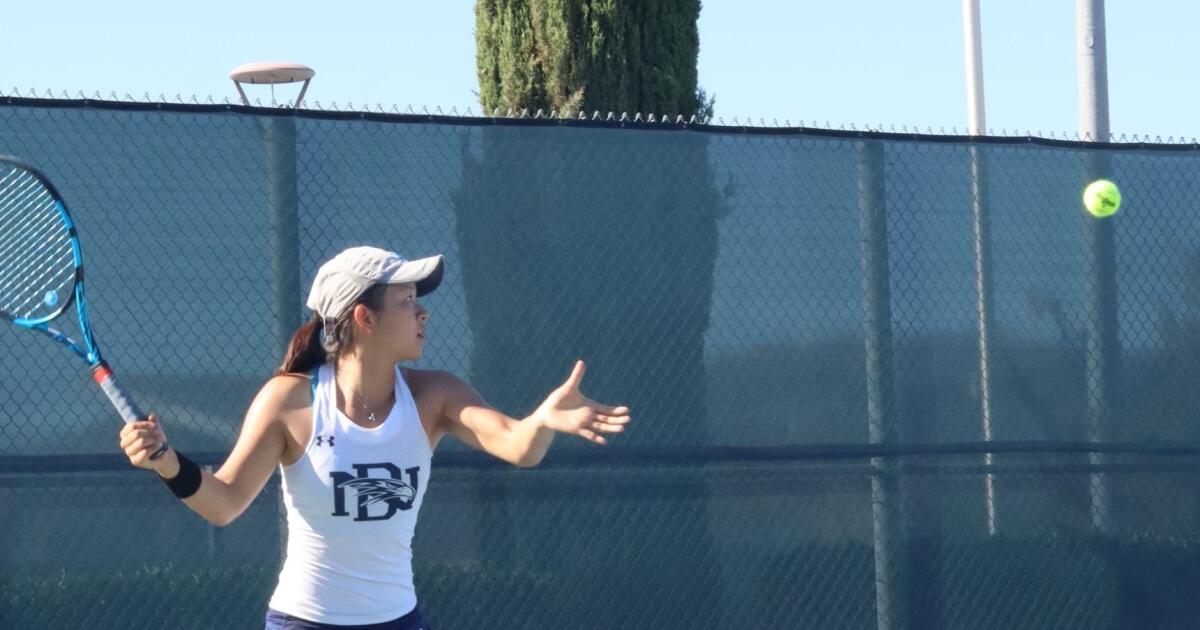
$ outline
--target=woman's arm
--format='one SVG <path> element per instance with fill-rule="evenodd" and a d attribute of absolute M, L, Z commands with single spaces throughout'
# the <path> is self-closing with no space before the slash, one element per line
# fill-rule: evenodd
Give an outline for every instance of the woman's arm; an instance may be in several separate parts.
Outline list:
<path fill-rule="evenodd" d="M 214 525 L 225 526 L 241 515 L 262 489 L 281 460 L 287 443 L 285 416 L 311 408 L 308 380 L 295 376 L 277 376 L 263 386 L 248 410 L 240 436 L 225 463 L 214 473 L 204 472 L 198 490 L 182 502 Z M 174 449 L 170 449 L 157 460 L 151 462 L 149 458 L 167 439 L 157 418 L 152 415 L 149 421 L 129 424 L 121 431 L 121 445 L 134 466 L 154 470 L 165 479 L 171 479 L 180 473 L 180 462 Z"/>
<path fill-rule="evenodd" d="M 437 387 L 444 400 L 438 428 L 471 446 L 512 464 L 523 467 L 536 466 L 542 461 L 557 432 L 573 434 L 598 444 L 607 444 L 604 433 L 620 433 L 630 421 L 629 409 L 623 406 L 613 407 L 600 404 L 585 397 L 578 389 L 586 367 L 579 360 L 567 381 L 553 391 L 531 415 L 522 420 L 512 418 L 492 408 L 469 386 L 458 378 L 446 373 L 436 373 Z"/>

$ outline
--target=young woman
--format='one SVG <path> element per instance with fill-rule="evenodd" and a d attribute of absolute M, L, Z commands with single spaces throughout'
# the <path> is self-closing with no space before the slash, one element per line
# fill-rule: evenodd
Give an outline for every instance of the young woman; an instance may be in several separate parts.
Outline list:
<path fill-rule="evenodd" d="M 585 364 L 579 360 L 568 378 L 528 417 L 519 421 L 490 408 L 467 384 L 449 373 L 401 368 L 398 363 L 421 357 L 429 315 L 417 300 L 439 286 L 444 268 L 441 255 L 409 262 L 381 248 L 355 247 L 344 251 L 318 269 L 307 303 L 315 316 L 295 332 L 279 373 L 263 386 L 248 410 L 240 435 L 226 463 L 210 474 L 168 446 L 162 424 L 155 415 L 122 429 L 119 442 L 134 466 L 155 470 L 186 506 L 220 527 L 238 518 L 261 490 L 277 465 L 281 468 L 288 526 L 288 551 L 267 615 L 266 628 L 324 628 L 425 629 L 413 587 L 411 541 L 423 495 L 429 482 L 432 451 L 447 434 L 516 466 L 537 466 L 558 431 L 605 445 L 604 434 L 621 432 L 630 420 L 628 408 L 600 405 L 579 392 Z"/>

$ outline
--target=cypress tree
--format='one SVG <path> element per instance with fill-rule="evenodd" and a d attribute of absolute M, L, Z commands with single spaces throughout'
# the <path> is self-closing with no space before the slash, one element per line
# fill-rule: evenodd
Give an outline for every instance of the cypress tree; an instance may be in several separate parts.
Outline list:
<path fill-rule="evenodd" d="M 476 6 L 477 66 L 481 104 L 486 112 L 552 111 L 568 114 L 600 112 L 637 112 L 672 116 L 710 113 L 712 103 L 698 86 L 696 65 L 699 48 L 697 21 L 700 9 L 699 0 L 602 0 L 596 3 L 579 0 L 479 0 Z"/>

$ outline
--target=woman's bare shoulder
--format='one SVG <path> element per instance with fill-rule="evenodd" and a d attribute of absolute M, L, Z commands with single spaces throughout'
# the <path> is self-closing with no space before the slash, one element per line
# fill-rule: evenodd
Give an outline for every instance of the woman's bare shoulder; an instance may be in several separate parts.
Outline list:
<path fill-rule="evenodd" d="M 281 412 L 310 407 L 312 402 L 311 395 L 311 379 L 308 374 L 294 373 L 286 373 L 271 377 L 261 388 L 256 399 L 256 404 L 260 403 L 274 407 Z"/>
<path fill-rule="evenodd" d="M 440 370 L 425 370 L 409 368 L 401 368 L 402 376 L 416 397 L 443 393 L 462 386 L 464 381 L 450 372 Z"/>

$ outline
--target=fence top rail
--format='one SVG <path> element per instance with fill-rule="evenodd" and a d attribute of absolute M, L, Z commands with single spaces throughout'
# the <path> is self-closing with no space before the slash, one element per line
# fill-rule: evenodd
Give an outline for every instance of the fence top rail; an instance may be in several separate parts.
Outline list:
<path fill-rule="evenodd" d="M 1095 142 L 1077 132 L 1052 132 L 989 129 L 987 135 L 969 136 L 965 130 L 913 126 L 873 124 L 833 126 L 830 122 L 750 119 L 634 113 L 598 112 L 563 115 L 554 111 L 507 110 L 480 115 L 468 108 L 461 112 L 456 108 L 392 108 L 330 104 L 302 102 L 300 108 L 261 104 L 247 105 L 198 99 L 169 101 L 160 95 L 160 100 L 124 98 L 90 98 L 80 93 L 75 99 L 64 93 L 62 97 L 0 95 L 0 106 L 54 109 L 83 109 L 168 112 L 202 114 L 240 114 L 256 116 L 335 120 L 365 120 L 397 124 L 430 123 L 476 126 L 524 126 L 602 128 L 699 132 L 703 133 L 822 137 L 974 144 L 1030 145 L 1113 150 L 1147 150 L 1200 151 L 1200 142 L 1195 138 L 1130 134 L 1113 134 L 1109 142 Z"/>

